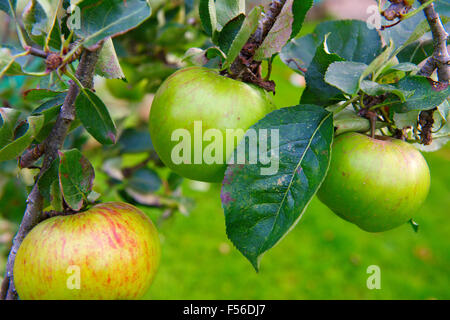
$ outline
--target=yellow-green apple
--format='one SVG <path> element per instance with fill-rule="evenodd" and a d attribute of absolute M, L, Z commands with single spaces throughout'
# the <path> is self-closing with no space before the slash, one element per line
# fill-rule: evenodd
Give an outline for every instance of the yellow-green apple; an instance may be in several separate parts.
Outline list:
<path fill-rule="evenodd" d="M 111 202 L 96 205 L 86 211 L 70 215 L 53 217 L 40 223 L 26 236 L 17 253 L 14 268 L 14 283 L 20 299 L 84 299 L 138 299 L 147 292 L 158 268 L 160 259 L 160 245 L 157 230 L 148 216 L 134 206 L 119 202 Z"/>
<path fill-rule="evenodd" d="M 388 137 L 377 137 L 373 138 L 359 133 L 347 133 L 337 137 L 333 143 L 331 164 L 327 176 L 318 192 L 318 198 L 339 216 L 355 224 L 364 230 L 371 232 L 381 232 L 397 227 L 411 219 L 413 215 L 426 199 L 430 185 L 430 173 L 426 161 L 418 150 L 408 143 Z"/>
<path fill-rule="evenodd" d="M 159 88 L 154 98 L 150 112 L 149 127 L 152 141 L 156 151 L 164 164 L 180 175 L 195 180 L 210 182 L 219 182 L 223 179 L 227 161 L 248 128 L 264 117 L 268 113 L 276 109 L 267 92 L 253 85 L 242 82 L 220 75 L 216 70 L 199 67 L 191 67 L 179 70 L 170 76 Z"/>

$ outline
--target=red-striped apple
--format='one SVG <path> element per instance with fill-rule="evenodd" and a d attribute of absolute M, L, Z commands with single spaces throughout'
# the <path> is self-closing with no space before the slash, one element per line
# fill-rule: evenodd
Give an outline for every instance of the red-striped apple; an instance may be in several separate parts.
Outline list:
<path fill-rule="evenodd" d="M 53 217 L 40 223 L 26 236 L 17 253 L 14 268 L 14 282 L 20 299 L 138 299 L 147 292 L 158 268 L 160 259 L 160 245 L 157 230 L 149 217 L 135 207 L 125 203 L 111 202 L 96 205 L 86 211 L 70 215 Z"/>

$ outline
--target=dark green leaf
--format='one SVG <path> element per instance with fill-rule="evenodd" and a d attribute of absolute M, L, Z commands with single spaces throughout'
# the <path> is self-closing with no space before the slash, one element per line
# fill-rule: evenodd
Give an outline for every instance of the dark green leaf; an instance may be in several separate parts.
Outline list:
<path fill-rule="evenodd" d="M 220 49 L 227 54 L 233 42 L 240 30 L 245 19 L 245 15 L 241 14 L 228 22 L 223 28 L 221 32 L 219 34 L 218 41 Z"/>
<path fill-rule="evenodd" d="M 261 256 L 280 241 L 298 222 L 310 201 L 317 191 L 325 177 L 329 165 L 333 135 L 333 123 L 332 114 L 320 107 L 311 105 L 300 105 L 293 107 L 280 109 L 271 113 L 250 128 L 254 130 L 267 129 L 269 137 L 267 144 L 259 145 L 257 150 L 248 152 L 245 156 L 246 164 L 230 164 L 226 171 L 221 193 L 222 204 L 225 212 L 226 230 L 228 236 L 233 243 L 258 271 Z M 252 164 L 249 155 L 257 152 L 272 160 L 272 166 L 277 163 L 278 171 L 275 167 L 274 173 L 265 176 L 262 170 L 270 166 L 259 163 Z M 279 132 L 279 142 L 275 137 L 275 132 Z M 248 139 L 243 139 L 241 143 L 245 146 Z M 235 152 L 235 157 L 239 150 L 239 145 Z"/>
<path fill-rule="evenodd" d="M 22 126 L 24 131 L 21 135 L 17 135 L 16 131 L 16 137 L 20 136 L 5 146 L 0 146 L 0 161 L 12 160 L 19 156 L 22 152 L 26 150 L 32 142 L 41 129 L 44 124 L 44 118 L 43 114 L 38 116 L 31 116 L 27 118 L 27 123 Z"/>
<path fill-rule="evenodd" d="M 147 0 L 111 0 L 107 1 L 91 0 L 82 0 L 76 4 L 80 10 L 81 21 L 79 27 L 74 27 L 73 30 L 78 37 L 82 38 L 84 46 L 91 48 L 95 47 L 99 41 L 122 34 L 136 27 L 150 17 L 151 13 L 151 9 Z"/>
<path fill-rule="evenodd" d="M 302 1 L 293 1 L 292 10 L 294 18 L 294 20 L 292 26 L 292 31 L 290 39 L 291 39 L 297 36 L 301 29 L 303 25 L 303 23 L 307 13 L 311 8 L 313 4 L 313 0 L 304 0 Z"/>
<path fill-rule="evenodd" d="M 162 182 L 157 172 L 149 168 L 144 167 L 134 172 L 128 181 L 127 186 L 128 187 L 139 193 L 146 194 L 154 192 L 160 189 L 162 185 Z"/>
<path fill-rule="evenodd" d="M 218 27 L 223 27 L 231 20 L 242 14 L 246 15 L 245 14 L 245 0 L 216 0 L 215 2 Z"/>
<path fill-rule="evenodd" d="M 76 211 L 80 210 L 82 207 L 84 202 L 89 194 L 92 190 L 93 183 L 95 175 L 94 169 L 88 159 L 83 156 L 80 151 L 76 149 L 74 149 L 67 151 L 59 152 L 60 161 L 59 168 L 59 184 L 65 201 L 69 207 Z"/>
<path fill-rule="evenodd" d="M 57 183 L 59 180 L 59 159 L 55 159 L 52 163 L 49 169 L 46 170 L 39 179 L 38 184 L 39 190 L 41 194 L 46 200 L 50 202 L 51 200 L 51 188 L 52 184 L 56 181 Z"/>
<path fill-rule="evenodd" d="M 16 0 L 0 0 L 0 10 L 5 12 L 9 15 L 12 16 L 12 12 L 15 11 L 16 7 Z"/>
<path fill-rule="evenodd" d="M 262 9 L 259 5 L 253 8 L 253 9 L 246 18 L 243 23 L 242 26 L 231 45 L 228 51 L 227 59 L 222 69 L 227 69 L 235 60 L 244 46 L 247 42 L 250 37 L 256 30 L 258 26 L 258 22 L 260 17 L 262 13 Z"/>
<path fill-rule="evenodd" d="M 363 80 L 361 83 L 361 90 L 365 93 L 371 96 L 377 96 L 382 95 L 386 93 L 392 93 L 399 97 L 401 101 L 404 101 L 414 93 L 414 91 L 406 91 L 393 85 L 377 83 L 369 80 Z"/>
<path fill-rule="evenodd" d="M 369 29 L 364 21 L 354 20 L 343 20 L 339 21 L 330 21 L 324 22 L 318 25 L 313 33 L 301 38 L 291 40 L 283 49 L 281 55 L 283 62 L 297 72 L 303 73 L 298 67 L 307 69 L 313 58 L 313 54 L 322 43 L 326 35 L 329 34 L 327 44 L 329 51 L 338 55 L 348 61 L 359 62 L 368 64 L 381 53 L 382 45 L 380 36 L 376 30 Z"/>
<path fill-rule="evenodd" d="M 62 94 L 66 94 L 63 92 L 55 91 L 47 89 L 30 89 L 24 92 L 24 96 L 25 100 L 32 102 L 37 102 L 46 99 L 50 98 L 54 98 L 61 95 Z"/>
<path fill-rule="evenodd" d="M 77 117 L 89 133 L 98 141 L 102 144 L 114 144 L 116 140 L 116 129 L 107 109 L 103 102 L 96 94 L 89 90 L 85 89 L 84 88 L 77 98 L 75 104 Z"/>
<path fill-rule="evenodd" d="M 431 80 L 425 77 L 419 76 L 407 76 L 399 81 L 396 85 L 397 88 L 404 91 L 414 91 L 414 94 L 407 98 L 405 102 L 397 101 L 393 99 L 392 100 L 391 108 L 397 112 L 406 112 L 416 110 L 428 110 L 437 107 L 449 97 L 450 93 L 450 87 L 441 88 Z"/>
<path fill-rule="evenodd" d="M 151 139 L 148 129 L 142 129 L 126 128 L 122 133 L 117 143 L 117 147 L 118 147 L 121 153 L 137 153 L 148 152 L 154 150 Z"/>
<path fill-rule="evenodd" d="M 207 35 L 212 36 L 215 31 L 216 31 L 217 26 L 217 22 L 215 2 L 214 0 L 200 0 L 199 7 L 199 12 L 201 21 L 204 29 Z"/>
<path fill-rule="evenodd" d="M 307 87 L 302 96 L 301 103 L 305 104 L 312 103 L 320 105 L 326 105 L 344 99 L 340 90 L 326 83 L 324 79 L 327 68 L 334 62 L 345 60 L 335 53 L 331 53 L 327 52 L 326 37 L 321 46 L 317 48 L 316 53 L 311 63 L 305 76 Z"/>
<path fill-rule="evenodd" d="M 6 108 L 0 108 L 0 149 L 13 141 L 15 128 L 20 115 L 20 111 L 14 109 Z"/>

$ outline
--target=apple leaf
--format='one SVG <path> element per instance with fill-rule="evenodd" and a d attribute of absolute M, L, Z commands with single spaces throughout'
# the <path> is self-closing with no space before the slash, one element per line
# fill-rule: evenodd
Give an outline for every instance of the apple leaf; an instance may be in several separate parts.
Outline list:
<path fill-rule="evenodd" d="M 43 115 L 39 115 L 37 116 L 32 116 L 28 117 L 26 123 L 22 124 L 20 130 L 20 135 L 21 136 L 17 137 L 18 133 L 18 127 L 15 131 L 15 140 L 3 146 L 0 146 L 0 161 L 12 160 L 19 156 L 23 152 L 27 149 L 42 128 L 44 124 L 44 119 L 45 119 Z"/>
<path fill-rule="evenodd" d="M 359 62 L 369 64 L 381 53 L 382 47 L 381 37 L 377 31 L 369 29 L 364 21 L 354 20 L 342 20 L 338 21 L 330 21 L 324 22 L 318 25 L 313 33 L 297 39 L 293 39 L 282 49 L 281 58 L 283 62 L 295 71 L 304 74 L 300 68 L 307 69 L 313 59 L 316 48 L 321 45 L 326 35 L 329 34 L 327 44 L 329 51 L 338 55 L 348 61 Z"/>
<path fill-rule="evenodd" d="M 55 91 L 47 89 L 30 89 L 26 91 L 25 91 L 23 95 L 24 95 L 24 99 L 31 102 L 37 102 L 50 98 L 54 98 L 65 92 L 57 91 Z"/>
<path fill-rule="evenodd" d="M 4 75 L 9 76 L 22 75 L 26 74 L 23 70 L 21 65 L 16 61 L 15 60 L 12 54 L 10 49 L 5 47 L 1 47 L 3 48 L 0 48 L 0 78 Z"/>
<path fill-rule="evenodd" d="M 227 57 L 226 61 L 224 64 L 223 69 L 227 69 L 234 61 L 238 56 L 240 52 L 252 34 L 254 33 L 258 26 L 259 19 L 262 13 L 262 6 L 255 6 L 249 14 L 244 21 L 239 31 L 230 46 Z"/>
<path fill-rule="evenodd" d="M 312 105 L 299 105 L 273 111 L 249 129 L 260 134 L 258 147 L 249 145 L 245 157 L 245 162 L 228 165 L 223 182 L 221 193 L 222 205 L 224 209 L 227 235 L 236 247 L 251 263 L 255 269 L 259 270 L 259 263 L 263 254 L 278 243 L 297 223 L 323 181 L 329 166 L 334 131 L 332 114 L 321 107 Z M 245 138 L 235 151 L 233 158 L 239 159 L 239 149 L 247 150 L 247 143 L 249 139 Z M 259 154 L 259 161 L 251 161 L 255 153 Z M 269 139 L 260 139 L 265 132 Z"/>
<path fill-rule="evenodd" d="M 12 16 L 12 12 L 14 12 L 16 8 L 16 0 L 0 0 L 0 10 L 5 12 L 9 15 Z"/>
<path fill-rule="evenodd" d="M 14 131 L 15 127 L 20 115 L 20 111 L 14 109 L 6 108 L 0 108 L 0 148 L 2 148 L 9 143 L 13 141 L 14 137 Z"/>
<path fill-rule="evenodd" d="M 116 143 L 116 129 L 113 120 L 112 120 L 108 111 L 102 100 L 93 92 L 87 89 L 83 89 L 75 101 L 76 113 L 77 117 L 82 123 L 86 130 L 99 142 L 104 145 Z"/>
<path fill-rule="evenodd" d="M 215 3 L 217 20 L 218 26 L 217 25 L 218 30 L 223 30 L 222 27 L 224 27 L 229 21 L 234 19 L 238 16 L 245 13 L 245 6 L 246 8 L 245 0 L 216 0 Z"/>
<path fill-rule="evenodd" d="M 413 91 L 407 91 L 397 87 L 393 85 L 377 83 L 369 80 L 362 80 L 360 86 L 362 91 L 370 96 L 377 96 L 382 95 L 386 93 L 391 93 L 396 95 L 403 102 L 415 92 Z"/>
<path fill-rule="evenodd" d="M 70 208 L 76 211 L 80 210 L 92 189 L 95 175 L 94 169 L 88 159 L 83 156 L 80 151 L 76 149 L 59 152 L 59 156 L 60 160 L 59 165 L 59 184 L 64 200 Z"/>
<path fill-rule="evenodd" d="M 275 54 L 279 53 L 289 40 L 298 34 L 302 26 L 306 14 L 312 5 L 312 0 L 300 1 L 288 0 L 283 7 L 274 25 L 271 29 L 261 45 L 258 49 L 255 55 L 255 60 L 261 60 L 270 58 Z"/>
<path fill-rule="evenodd" d="M 38 187 L 41 194 L 44 198 L 45 199 L 50 202 L 51 200 L 51 188 L 52 184 L 56 181 L 57 183 L 59 180 L 59 159 L 55 159 L 52 163 L 50 167 L 43 173 L 39 179 L 38 183 Z"/>
<path fill-rule="evenodd" d="M 306 104 L 312 104 L 325 105 L 330 104 L 330 102 L 334 103 L 344 99 L 340 90 L 326 83 L 324 79 L 327 69 L 334 62 L 345 60 L 338 55 L 329 52 L 327 46 L 327 35 L 321 45 L 317 49 L 315 55 L 306 73 L 305 78 L 307 85 L 307 87 L 303 93 L 301 99 L 301 103 Z"/>
<path fill-rule="evenodd" d="M 430 79 L 422 76 L 415 75 L 411 75 L 402 79 L 397 83 L 395 85 L 399 90 L 415 92 L 404 101 L 399 101 L 393 98 L 390 100 L 392 101 L 391 108 L 397 112 L 401 113 L 416 110 L 428 110 L 437 107 L 445 101 L 450 96 L 450 88 L 447 84 L 442 86 Z"/>
<path fill-rule="evenodd" d="M 149 168 L 145 167 L 135 171 L 128 180 L 126 187 L 132 189 L 138 193 L 145 194 L 152 193 L 160 189 L 162 185 L 162 181 L 157 172 Z"/>
<path fill-rule="evenodd" d="M 96 65 L 96 74 L 108 79 L 121 79 L 125 78 L 125 76 L 120 65 L 114 46 L 112 39 L 108 38 L 104 43 L 100 53 L 98 61 Z"/>
<path fill-rule="evenodd" d="M 236 17 L 228 22 L 223 28 L 219 34 L 218 39 L 218 43 L 221 50 L 227 54 L 234 40 L 241 29 L 242 25 L 243 24 L 246 17 L 245 14 L 241 14 Z"/>
<path fill-rule="evenodd" d="M 327 70 L 325 76 L 325 81 L 329 84 L 335 87 L 348 94 L 352 95 L 356 94 L 359 90 L 360 86 L 360 79 L 364 72 L 368 67 L 367 65 L 363 63 L 343 61 L 344 62 L 335 62 L 330 65 Z"/>
<path fill-rule="evenodd" d="M 95 48 L 100 41 L 122 34 L 138 26 L 151 16 L 151 8 L 147 0 L 111 0 L 107 1 L 91 0 L 81 0 L 76 4 L 80 11 L 80 26 L 73 28 L 74 33 L 82 39 L 83 45 L 89 49 Z"/>
<path fill-rule="evenodd" d="M 207 35 L 212 36 L 215 31 L 216 31 L 217 25 L 217 21 L 215 1 L 213 0 L 200 0 L 199 7 L 199 13 L 202 24 L 205 31 Z"/>
<path fill-rule="evenodd" d="M 127 154 L 148 152 L 154 150 L 148 128 L 141 129 L 127 128 L 121 134 L 117 143 L 117 148 L 118 146 L 120 154 Z"/>

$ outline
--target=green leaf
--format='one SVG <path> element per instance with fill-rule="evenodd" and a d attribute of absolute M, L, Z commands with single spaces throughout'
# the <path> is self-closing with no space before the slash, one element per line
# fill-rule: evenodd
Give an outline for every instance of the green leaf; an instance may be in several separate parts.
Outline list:
<path fill-rule="evenodd" d="M 214 0 L 200 0 L 199 7 L 199 13 L 202 24 L 205 31 L 207 35 L 212 36 L 215 31 L 217 30 L 217 20 L 215 2 Z"/>
<path fill-rule="evenodd" d="M 5 12 L 10 16 L 12 16 L 12 12 L 14 12 L 16 8 L 16 0 L 0 0 L 0 10 Z"/>
<path fill-rule="evenodd" d="M 419 70 L 420 69 L 416 64 L 412 63 L 404 62 L 405 63 L 400 63 L 391 67 L 390 69 L 407 72 L 414 72 Z"/>
<path fill-rule="evenodd" d="M 385 48 L 385 50 L 370 63 L 368 67 L 363 73 L 361 76 L 360 81 L 361 81 L 371 74 L 375 75 L 376 74 L 377 74 L 384 69 L 382 69 L 391 59 L 391 57 L 394 50 L 394 45 L 393 41 L 390 41 L 389 45 Z M 377 79 L 374 77 L 372 77 L 372 79 Z"/>
<path fill-rule="evenodd" d="M 244 21 L 241 28 L 237 34 L 229 49 L 227 59 L 222 69 L 227 69 L 234 61 L 238 56 L 240 52 L 250 37 L 256 30 L 258 26 L 259 19 L 262 13 L 262 9 L 260 6 L 256 6 L 249 14 Z"/>
<path fill-rule="evenodd" d="M 391 108 L 397 112 L 401 113 L 416 110 L 428 110 L 437 107 L 449 97 L 450 93 L 450 89 L 448 86 L 445 88 L 441 88 L 435 84 L 432 80 L 422 76 L 412 75 L 414 76 L 408 76 L 400 80 L 395 86 L 399 89 L 405 91 L 414 91 L 414 94 L 407 98 L 404 102 L 392 100 Z"/>
<path fill-rule="evenodd" d="M 117 143 L 117 147 L 119 148 L 121 154 L 135 153 L 139 153 L 148 152 L 154 150 L 148 128 L 143 129 L 127 128 L 122 133 Z"/>
<path fill-rule="evenodd" d="M 228 54 L 228 52 L 234 40 L 240 31 L 246 17 L 245 14 L 241 14 L 228 22 L 223 28 L 218 37 L 218 43 L 221 50 L 226 54 Z"/>
<path fill-rule="evenodd" d="M 65 91 L 64 93 L 61 93 L 57 96 L 43 103 L 37 108 L 33 110 L 32 115 L 37 115 L 41 114 L 45 116 L 45 121 L 43 122 L 47 123 L 53 119 L 59 114 L 60 108 L 60 107 L 64 102 L 66 95 Z"/>
<path fill-rule="evenodd" d="M 20 115 L 20 111 L 14 109 L 6 108 L 0 108 L 0 148 L 2 148 L 9 143 L 13 141 L 14 137 L 14 133 L 15 127 Z"/>
<path fill-rule="evenodd" d="M 393 85 L 377 83 L 369 80 L 363 80 L 360 86 L 362 91 L 370 96 L 377 96 L 382 95 L 386 93 L 392 93 L 396 95 L 403 102 L 415 92 L 413 91 L 407 91 L 397 87 Z"/>
<path fill-rule="evenodd" d="M 149 3 L 145 0 L 111 0 L 107 1 L 91 0 L 82 0 L 75 4 L 79 7 L 81 19 L 80 27 L 72 29 L 76 35 L 81 38 L 84 46 L 90 49 L 95 48 L 100 41 L 122 34 L 138 26 L 151 16 L 151 9 Z"/>
<path fill-rule="evenodd" d="M 348 61 L 359 62 L 369 64 L 381 53 L 382 47 L 381 37 L 377 31 L 369 29 L 364 21 L 354 20 L 342 20 L 340 21 L 329 21 L 321 23 L 317 26 L 313 33 L 297 39 L 292 39 L 283 49 L 281 53 L 281 58 L 283 62 L 295 71 L 303 74 L 303 72 L 299 67 L 304 69 L 308 68 L 314 56 L 314 52 L 322 43 L 326 35 L 329 34 L 327 44 L 329 51 L 338 55 Z"/>
<path fill-rule="evenodd" d="M 51 202 L 51 193 L 52 195 L 51 188 L 53 183 L 55 182 L 59 183 L 59 159 L 55 159 L 52 163 L 50 167 L 45 171 L 39 179 L 38 183 L 38 187 L 41 194 L 47 201 Z"/>
<path fill-rule="evenodd" d="M 24 24 L 25 29 L 32 40 L 39 45 L 44 46 L 47 33 L 47 25 L 48 21 L 46 12 L 41 5 L 37 0 L 30 0 L 24 10 L 22 15 L 22 19 Z"/>
<path fill-rule="evenodd" d="M 64 200 L 70 208 L 76 211 L 80 210 L 83 206 L 83 204 L 89 194 L 92 190 L 93 182 L 95 175 L 94 169 L 88 159 L 83 156 L 80 151 L 76 149 L 60 152 L 59 153 L 60 160 L 59 167 L 59 183 L 63 196 Z"/>
<path fill-rule="evenodd" d="M 76 112 L 77 117 L 82 123 L 85 128 L 96 140 L 102 144 L 114 144 L 116 141 L 116 129 L 113 121 L 110 116 L 108 111 L 102 100 L 92 91 L 85 89 L 78 96 L 75 102 Z"/>
<path fill-rule="evenodd" d="M 98 61 L 96 65 L 96 74 L 108 79 L 120 79 L 125 78 L 125 76 L 120 65 L 114 46 L 112 39 L 108 38 L 104 43 L 100 53 Z"/>
<path fill-rule="evenodd" d="M 262 255 L 279 242 L 297 223 L 311 200 L 324 180 L 329 165 L 333 135 L 333 123 L 332 114 L 320 107 L 311 105 L 301 105 L 293 107 L 285 108 L 274 111 L 250 128 L 261 134 L 260 129 L 266 129 L 269 137 L 267 144 L 258 145 L 260 159 L 262 155 L 272 160 L 272 167 L 275 163 L 279 169 L 273 173 L 265 176 L 262 170 L 270 165 L 263 165 L 260 160 L 253 164 L 250 160 L 250 154 L 258 151 L 251 148 L 249 153 L 245 155 L 245 164 L 230 164 L 226 171 L 221 192 L 222 205 L 224 209 L 227 235 L 239 251 L 251 262 L 255 269 L 259 270 L 259 263 Z M 245 148 L 247 139 L 243 139 L 241 143 Z M 279 142 L 275 137 L 275 132 L 279 132 Z M 237 147 L 234 156 L 236 157 L 241 146 Z"/>
<path fill-rule="evenodd" d="M 23 75 L 25 74 L 21 66 L 18 62 L 16 62 L 9 48 L 3 47 L 4 48 L 0 48 L 0 78 L 4 75 L 8 76 Z"/>
<path fill-rule="evenodd" d="M 160 189 L 162 185 L 162 181 L 157 172 L 149 168 L 145 167 L 135 171 L 129 179 L 127 183 L 127 188 L 130 188 L 139 193 L 144 194 L 152 193 Z"/>
<path fill-rule="evenodd" d="M 279 53 L 289 40 L 296 36 L 300 30 L 307 12 L 312 7 L 312 0 L 301 1 L 287 0 L 280 14 L 276 20 L 274 25 L 271 29 L 261 45 L 256 52 L 255 56 L 255 60 L 261 61 L 261 60 L 270 58 L 275 54 Z"/>
<path fill-rule="evenodd" d="M 27 118 L 26 124 L 24 124 L 25 132 L 19 137 L 5 146 L 0 146 L 0 161 L 12 160 L 19 156 L 23 152 L 27 149 L 42 128 L 44 124 L 44 118 L 43 114 L 38 116 L 31 116 Z"/>
<path fill-rule="evenodd" d="M 48 45 L 56 49 L 60 49 L 61 45 L 61 36 L 59 23 L 57 17 L 58 9 L 60 4 L 60 0 L 39 1 L 40 0 L 30 0 L 22 13 L 22 18 L 25 29 L 32 40 L 41 46 L 49 47 Z"/>
<path fill-rule="evenodd" d="M 223 30 L 222 28 L 231 20 L 242 14 L 246 15 L 245 14 L 245 0 L 216 0 L 215 3 L 217 20 L 218 26 L 218 30 Z"/>
<path fill-rule="evenodd" d="M 23 93 L 25 100 L 32 102 L 37 102 L 46 99 L 50 98 L 54 98 L 60 95 L 65 92 L 63 92 L 50 90 L 48 89 L 30 89 L 26 91 Z"/>
<path fill-rule="evenodd" d="M 301 103 L 306 104 L 311 103 L 321 105 L 325 105 L 339 101 L 344 99 L 340 90 L 326 83 L 324 79 L 327 69 L 334 62 L 345 60 L 338 55 L 329 52 L 327 46 L 327 35 L 319 48 L 317 48 L 315 55 L 309 67 L 305 76 L 307 87 L 303 93 L 301 99 Z"/>
<path fill-rule="evenodd" d="M 359 90 L 361 77 L 364 72 L 368 67 L 365 63 L 349 62 L 345 61 L 343 62 L 335 62 L 330 65 L 327 70 L 325 76 L 325 81 L 329 84 L 339 89 L 348 94 L 352 95 L 356 94 Z"/>

